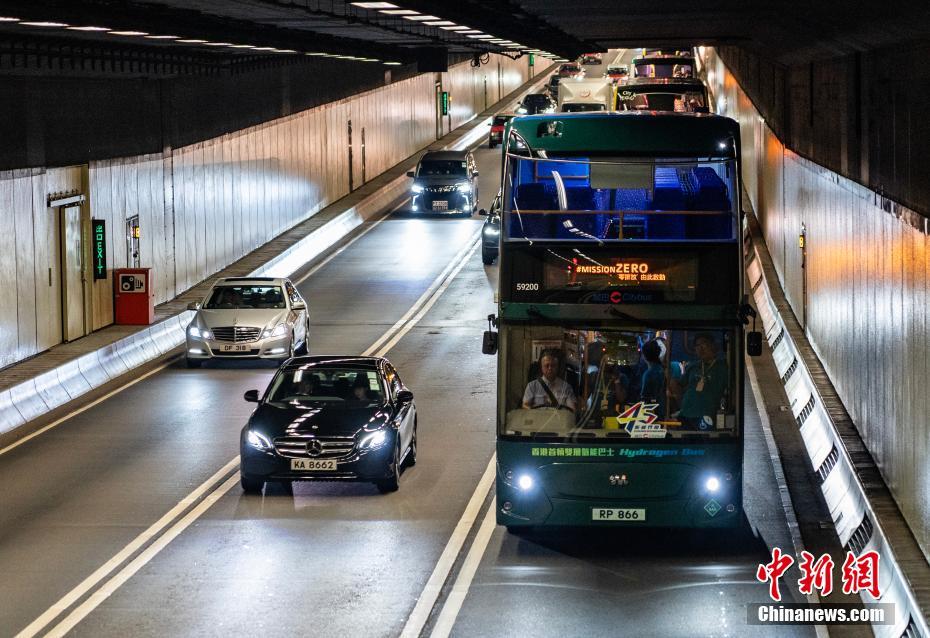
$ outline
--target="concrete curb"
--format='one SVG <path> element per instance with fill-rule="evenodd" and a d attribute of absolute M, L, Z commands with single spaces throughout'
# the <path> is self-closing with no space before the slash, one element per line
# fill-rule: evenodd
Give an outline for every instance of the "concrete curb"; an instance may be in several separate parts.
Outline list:
<path fill-rule="evenodd" d="M 876 551 L 880 558 L 879 580 L 880 598 L 875 600 L 867 591 L 860 594 L 865 603 L 894 603 L 896 612 L 895 624 L 891 625 L 872 625 L 873 632 L 879 637 L 930 636 L 926 620 L 889 544 L 879 518 L 871 506 L 844 439 L 824 406 L 824 402 L 805 360 L 775 302 L 765 270 L 762 251 L 766 250 L 754 218 L 751 217 L 749 225 L 752 249 L 747 270 L 748 279 L 772 354 L 814 471 L 819 475 L 822 491 L 837 533 L 844 550 L 853 552 L 857 555 L 870 550 Z"/>
<path fill-rule="evenodd" d="M 113 380 L 139 366 L 163 356 L 184 343 L 186 328 L 195 315 L 193 311 L 185 310 L 141 330 L 40 374 L 0 392 L 0 437 L 8 435 L 18 428 Z M 410 182 L 405 171 L 400 175 L 307 235 L 250 273 L 251 276 L 287 277 L 333 246 L 348 234 L 376 215 L 404 194 Z M 480 124 L 488 118 L 479 116 L 461 125 L 448 135 L 459 134 L 448 144 L 435 143 L 428 148 L 462 150 L 488 134 Z M 525 93 L 545 81 L 546 70 L 530 79 L 500 102 L 511 102 L 515 94 Z"/>

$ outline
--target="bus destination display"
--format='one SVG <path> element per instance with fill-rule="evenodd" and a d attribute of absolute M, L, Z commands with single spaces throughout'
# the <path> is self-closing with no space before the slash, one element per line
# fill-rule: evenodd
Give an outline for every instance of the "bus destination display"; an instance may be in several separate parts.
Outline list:
<path fill-rule="evenodd" d="M 662 302 L 687 302 L 695 300 L 698 284 L 698 261 L 695 255 L 684 256 L 678 254 L 673 258 L 654 256 L 643 257 L 635 256 L 593 258 L 582 256 L 565 259 L 560 256 L 550 256 L 544 267 L 544 287 L 547 292 L 568 291 L 588 293 L 580 301 L 588 303 L 639 303 Z"/>

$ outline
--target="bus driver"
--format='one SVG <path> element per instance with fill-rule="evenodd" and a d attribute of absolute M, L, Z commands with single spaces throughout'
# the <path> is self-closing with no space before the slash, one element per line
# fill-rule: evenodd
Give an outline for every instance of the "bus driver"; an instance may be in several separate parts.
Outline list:
<path fill-rule="evenodd" d="M 551 352 L 544 352 L 540 358 L 541 375 L 527 384 L 522 401 L 522 408 L 529 409 L 547 407 L 564 408 L 574 412 L 576 405 L 576 399 L 572 386 L 558 376 L 559 363 L 560 363 L 558 355 Z"/>

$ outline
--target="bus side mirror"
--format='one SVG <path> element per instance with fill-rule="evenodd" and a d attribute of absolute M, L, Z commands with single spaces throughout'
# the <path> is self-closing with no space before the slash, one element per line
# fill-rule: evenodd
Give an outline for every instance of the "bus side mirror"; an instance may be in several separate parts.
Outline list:
<path fill-rule="evenodd" d="M 498 347 L 498 333 L 490 330 L 483 332 L 482 353 L 488 355 L 493 355 L 497 353 Z"/>
<path fill-rule="evenodd" d="M 751 331 L 747 333 L 746 348 L 748 356 L 757 357 L 762 355 L 762 333 L 758 331 Z"/>

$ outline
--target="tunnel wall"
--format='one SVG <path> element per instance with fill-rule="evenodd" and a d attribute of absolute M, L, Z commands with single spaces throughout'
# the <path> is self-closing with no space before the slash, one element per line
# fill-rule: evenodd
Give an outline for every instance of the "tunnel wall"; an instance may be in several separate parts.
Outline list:
<path fill-rule="evenodd" d="M 858 183 L 798 155 L 775 134 L 715 51 L 704 50 L 708 84 L 718 112 L 740 121 L 744 183 L 759 220 L 782 287 L 793 310 L 874 459 L 926 557 L 930 558 L 930 445 L 930 393 L 925 382 L 930 372 L 930 247 L 926 217 L 882 197 Z M 806 228 L 805 251 L 798 246 L 801 228 Z"/>
<path fill-rule="evenodd" d="M 348 120 L 353 126 L 353 187 L 362 186 L 361 133 L 365 131 L 365 178 L 369 180 L 437 139 L 436 82 L 452 94 L 450 114 L 441 118 L 441 136 L 466 121 L 485 108 L 484 77 L 489 77 L 487 103 L 492 104 L 530 78 L 526 57 L 516 61 L 503 57 L 476 70 L 466 63 L 451 66 L 447 73 L 425 74 L 252 127 L 160 153 L 93 161 L 86 165 L 0 172 L 0 273 L 10 294 L 0 295 L 0 367 L 8 365 L 62 342 L 57 210 L 47 207 L 48 194 L 82 192 L 88 198 L 83 210 L 86 225 L 91 218 L 107 221 L 107 268 L 127 267 L 126 219 L 138 214 L 140 222 L 140 266 L 153 268 L 156 304 L 167 301 L 350 192 L 349 183 Z M 90 245 L 85 243 L 87 328 L 92 331 L 113 323 L 112 271 L 105 280 L 93 281 L 89 273 Z"/>

